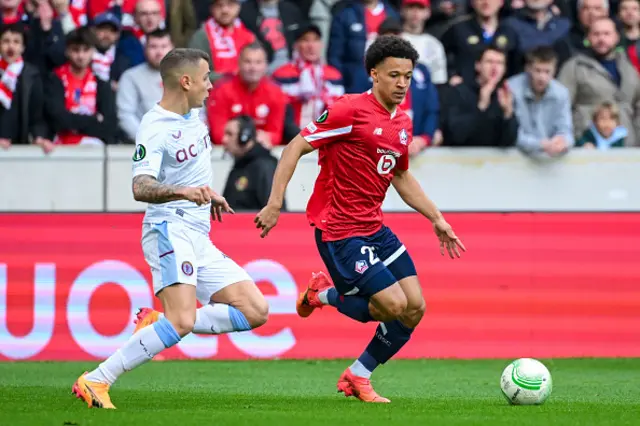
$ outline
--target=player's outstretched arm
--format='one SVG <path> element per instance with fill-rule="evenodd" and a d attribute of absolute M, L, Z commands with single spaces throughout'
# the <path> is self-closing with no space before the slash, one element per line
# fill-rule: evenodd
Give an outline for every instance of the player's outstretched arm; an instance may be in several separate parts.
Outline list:
<path fill-rule="evenodd" d="M 200 205 L 211 202 L 213 192 L 208 186 L 196 187 L 182 187 L 174 185 L 161 184 L 153 176 L 141 174 L 143 175 L 138 175 L 133 178 L 133 194 L 136 201 L 158 204 L 179 200 L 188 200 Z"/>
<path fill-rule="evenodd" d="M 451 258 L 460 257 L 460 253 L 459 249 L 466 252 L 466 249 L 460 240 L 455 234 L 452 228 L 446 221 L 434 202 L 426 195 L 419 183 L 411 173 L 407 170 L 400 170 L 396 169 L 392 184 L 405 203 L 418 212 L 430 220 L 433 224 L 434 230 L 440 241 L 440 251 L 443 256 L 445 247 Z"/>
<path fill-rule="evenodd" d="M 291 179 L 301 157 L 315 150 L 304 138 L 301 134 L 298 134 L 283 150 L 274 175 L 270 196 L 267 205 L 258 214 L 254 220 L 256 227 L 262 229 L 261 237 L 265 237 L 272 228 L 276 225 L 284 200 L 286 189 Z"/>
<path fill-rule="evenodd" d="M 315 150 L 299 133 L 283 150 L 274 175 L 271 193 L 267 203 L 276 206 L 280 209 L 283 203 L 286 190 L 301 157 Z"/>

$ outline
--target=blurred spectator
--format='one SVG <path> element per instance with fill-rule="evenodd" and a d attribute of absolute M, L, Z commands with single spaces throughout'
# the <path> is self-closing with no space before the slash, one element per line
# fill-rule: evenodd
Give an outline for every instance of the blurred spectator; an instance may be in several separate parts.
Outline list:
<path fill-rule="evenodd" d="M 514 97 L 515 114 L 519 124 L 517 146 L 525 152 L 532 154 L 546 153 L 551 156 L 563 155 L 574 143 L 571 109 L 571 101 L 568 90 L 554 78 L 556 71 L 557 56 L 552 47 L 541 46 L 528 53 L 526 59 L 526 71 L 509 79 L 508 86 Z"/>
<path fill-rule="evenodd" d="M 29 17 L 24 7 L 22 0 L 0 0 L 0 24 L 5 25 L 12 24 L 20 22 L 29 22 Z"/>
<path fill-rule="evenodd" d="M 201 3 L 207 8 L 209 3 L 205 1 L 194 2 L 191 0 L 156 0 L 158 8 L 146 8 L 147 19 L 159 22 L 156 27 L 146 30 L 147 33 L 159 29 L 164 29 L 168 28 L 173 42 L 176 47 L 185 47 L 198 27 L 199 23 L 196 17 L 196 12 L 194 3 L 200 4 Z M 139 33 L 140 28 L 144 26 L 137 21 L 146 19 L 141 14 L 138 4 L 141 0 L 124 0 L 122 7 L 122 23 L 125 28 L 132 28 L 132 33 Z M 117 2 L 123 0 L 114 0 Z"/>
<path fill-rule="evenodd" d="M 49 2 L 45 0 L 32 0 L 27 3 L 23 3 L 28 10 L 29 16 L 28 21 L 21 21 L 25 24 L 26 32 L 26 47 L 23 59 L 27 62 L 37 67 L 42 75 L 48 72 L 53 68 L 60 65 L 65 62 L 64 49 L 64 34 L 60 21 L 54 18 L 54 11 Z"/>
<path fill-rule="evenodd" d="M 474 15 L 450 27 L 443 36 L 443 44 L 447 54 L 447 61 L 449 72 L 449 81 L 452 86 L 464 81 L 468 82 L 473 80 L 476 74 L 475 67 L 476 62 L 486 46 L 494 46 L 504 51 L 507 56 L 507 64 L 506 75 L 509 76 L 520 71 L 522 67 L 519 63 L 517 48 L 518 36 L 512 27 L 500 21 L 499 12 L 503 4 L 503 0 L 472 0 L 471 3 L 474 10 Z"/>
<path fill-rule="evenodd" d="M 578 22 L 573 25 L 567 37 L 562 39 L 557 42 L 555 47 L 558 54 L 559 68 L 570 58 L 579 53 L 584 53 L 589 51 L 589 42 L 587 38 L 587 34 L 592 23 L 596 20 L 608 16 L 609 12 L 609 0 L 577 0 L 577 6 Z"/>
<path fill-rule="evenodd" d="M 77 11 L 82 11 L 83 9 L 86 14 L 90 23 L 100 14 L 110 11 L 116 14 L 122 19 L 122 7 L 125 0 L 58 0 L 61 1 L 69 1 L 71 10 L 71 7 Z M 84 26 L 87 24 L 79 22 L 75 25 L 78 27 Z M 129 26 L 130 24 L 125 25 Z"/>
<path fill-rule="evenodd" d="M 203 3 L 205 7 L 208 7 L 208 1 L 176 0 L 156 0 L 159 9 L 146 9 L 154 14 L 148 18 L 159 18 L 159 23 L 157 27 L 146 31 L 148 33 L 157 29 L 168 29 L 171 35 L 172 41 L 176 47 L 185 47 L 199 25 L 196 16 L 196 12 L 194 7 L 194 3 Z M 122 25 L 126 28 L 134 28 L 133 32 L 137 33 L 141 25 L 136 22 L 144 17 L 135 17 L 139 14 L 138 7 L 139 0 L 115 0 L 114 3 L 122 2 Z M 159 10 L 159 15 L 155 14 L 155 10 Z"/>
<path fill-rule="evenodd" d="M 567 17 L 571 21 L 576 21 L 576 15 L 575 0 L 574 0 L 572 5 L 570 0 L 553 0 L 551 3 L 550 10 L 555 15 Z M 517 12 L 523 10 L 526 6 L 525 0 L 506 0 L 503 8 L 501 11 L 501 16 L 505 17 L 513 15 Z"/>
<path fill-rule="evenodd" d="M 619 11 L 618 15 L 620 22 L 622 24 L 621 43 L 620 43 L 625 49 L 633 45 L 637 55 L 637 49 L 635 46 L 640 38 L 640 0 L 622 0 L 619 5 Z"/>
<path fill-rule="evenodd" d="M 113 143 L 117 128 L 117 119 L 115 114 L 114 95 L 109 83 L 98 80 L 90 68 L 95 43 L 90 28 L 82 27 L 68 34 L 66 38 L 66 53 L 68 62 L 51 73 L 45 85 L 45 113 L 49 115 L 51 124 L 53 125 L 56 136 L 54 143 L 66 145 Z"/>
<path fill-rule="evenodd" d="M 172 42 L 177 47 L 186 47 L 192 36 L 199 27 L 196 17 L 194 6 L 192 0 L 167 0 L 168 6 L 168 11 L 166 21 L 166 26 L 169 30 Z"/>
<path fill-rule="evenodd" d="M 505 24 L 513 28 L 518 36 L 518 50 L 522 58 L 529 51 L 538 46 L 546 46 L 554 44 L 568 35 L 571 25 L 570 21 L 566 18 L 555 15 L 551 10 L 552 0 L 525 0 L 526 7 L 519 11 L 515 15 L 505 19 Z"/>
<path fill-rule="evenodd" d="M 506 67 L 506 58 L 504 52 L 493 47 L 485 47 L 476 64 L 477 80 L 466 81 L 452 88 L 451 95 L 446 113 L 444 133 L 444 144 L 449 146 L 470 147 L 478 146 L 493 147 L 510 147 L 516 144 L 518 132 L 518 122 L 514 113 L 514 105 L 513 96 L 507 86 L 502 83 Z"/>
<path fill-rule="evenodd" d="M 284 93 L 289 96 L 289 103 L 293 109 L 294 119 L 298 127 L 303 127 L 321 115 L 321 113 L 339 97 L 344 94 L 341 75 L 338 70 L 322 62 L 321 53 L 323 49 L 320 30 L 317 26 L 310 24 L 302 27 L 299 32 L 294 47 L 294 61 L 279 68 L 273 73 L 273 78 L 281 87 Z"/>
<path fill-rule="evenodd" d="M 296 2 L 300 10 L 300 11 L 304 17 L 308 17 L 311 9 L 312 4 L 315 0 L 296 0 Z"/>
<path fill-rule="evenodd" d="M 371 87 L 371 81 L 363 65 L 365 53 L 368 46 L 376 37 L 380 24 L 388 17 L 399 19 L 398 15 L 386 1 L 378 0 L 357 0 L 346 4 L 335 14 L 331 27 L 331 33 L 327 56 L 329 64 L 339 70 L 342 76 L 346 93 L 363 93 Z"/>
<path fill-rule="evenodd" d="M 141 0 L 117 0 L 112 3 L 110 3 L 110 7 L 113 3 L 119 2 L 121 7 L 122 21 L 124 27 L 130 27 L 135 25 L 135 17 L 136 13 L 137 5 Z M 157 2 L 159 9 L 160 23 L 159 28 L 164 29 L 166 26 L 166 5 L 165 0 L 153 0 Z"/>
<path fill-rule="evenodd" d="M 434 0 L 432 3 L 432 16 L 427 25 L 427 31 L 432 35 L 439 39 L 441 39 L 445 31 L 468 14 L 469 0 Z"/>
<path fill-rule="evenodd" d="M 616 49 L 619 42 L 619 37 L 614 22 L 609 18 L 601 18 L 591 24 L 588 39 L 591 46 L 589 53 L 581 53 L 567 61 L 560 71 L 558 80 L 568 88 L 572 102 L 574 133 L 575 138 L 580 137 L 589 126 L 595 109 L 602 103 L 606 101 L 615 103 L 619 107 L 621 123 L 630 132 L 626 142 L 631 145 L 637 145 L 636 135 L 640 136 L 640 80 L 636 71 L 631 64 L 624 53 Z"/>
<path fill-rule="evenodd" d="M 13 24 L 6 24 L 0 27 L 0 147 L 6 149 L 13 144 L 28 144 L 31 140 L 35 144 L 40 145 L 48 153 L 53 147 L 51 141 L 47 139 L 48 130 L 43 115 L 44 94 L 41 79 L 37 69 L 32 65 L 24 62 L 22 57 L 25 47 L 25 35 L 23 26 L 17 22 Z"/>
<path fill-rule="evenodd" d="M 226 151 L 232 155 L 234 160 L 233 167 L 228 175 L 223 194 L 230 206 L 236 211 L 259 210 L 266 206 L 270 193 L 273 179 L 278 160 L 270 154 L 268 150 L 256 141 L 256 127 L 251 117 L 242 115 L 228 121 L 225 126 L 222 142 Z"/>
<path fill-rule="evenodd" d="M 162 81 L 159 68 L 161 60 L 173 47 L 169 33 L 165 30 L 157 30 L 148 34 L 145 49 L 146 62 L 128 70 L 122 76 L 117 94 L 117 111 L 120 127 L 126 135 L 128 142 L 132 143 L 135 139 L 138 128 L 143 116 L 161 99 L 163 90 Z"/>
<path fill-rule="evenodd" d="M 329 39 L 333 14 L 333 9 L 336 4 L 340 2 L 340 0 L 313 0 L 309 13 L 309 18 L 312 23 L 320 28 L 322 35 L 322 42 L 325 47 L 322 52 L 323 60 L 326 60 L 326 55 L 327 51 L 326 48 L 329 44 Z"/>
<path fill-rule="evenodd" d="M 228 121 L 240 115 L 248 115 L 254 119 L 257 129 L 257 141 L 267 148 L 278 145 L 282 143 L 286 107 L 288 99 L 277 84 L 267 77 L 267 59 L 266 52 L 259 42 L 255 42 L 244 47 L 240 54 L 238 75 L 229 77 L 219 82 L 212 90 L 207 103 L 208 120 L 212 139 L 214 144 L 222 144 L 224 129 Z"/>
<path fill-rule="evenodd" d="M 117 90 L 117 83 L 122 75 L 129 67 L 129 60 L 117 48 L 117 43 L 120 37 L 120 21 L 116 15 L 110 12 L 106 12 L 97 16 L 94 21 L 94 32 L 96 40 L 96 46 L 92 62 L 92 69 L 95 76 L 101 80 L 110 83 L 114 91 Z"/>
<path fill-rule="evenodd" d="M 428 69 L 431 75 L 432 82 L 435 84 L 443 84 L 447 82 L 447 61 L 445 51 L 441 42 L 433 36 L 424 32 L 426 23 L 431 15 L 430 0 L 402 0 L 401 14 L 403 21 L 403 37 L 412 43 L 419 54 L 419 62 L 425 65 Z"/>
<path fill-rule="evenodd" d="M 435 137 L 436 132 L 439 120 L 439 102 L 437 89 L 432 82 L 429 70 L 424 64 L 418 63 L 414 69 L 409 90 L 400 106 L 409 116 L 412 120 L 413 126 L 413 140 L 409 147 L 409 154 L 414 155 L 420 152 L 429 145 L 437 145 L 441 143 L 441 137 Z M 387 18 L 380 26 L 379 31 L 379 35 L 396 35 L 400 36 L 402 33 L 402 27 L 400 23 L 392 18 Z"/>
<path fill-rule="evenodd" d="M 60 22 L 62 28 L 65 35 L 77 28 L 88 24 L 87 3 L 85 0 L 76 1 L 64 0 L 51 0 L 51 5 L 55 12 L 56 17 Z M 109 12 L 108 11 L 102 12 L 103 13 Z"/>
<path fill-rule="evenodd" d="M 146 39 L 146 34 L 150 33 L 161 28 L 163 20 L 161 7 L 157 0 L 140 0 L 135 4 L 134 23 L 132 26 L 126 26 L 122 33 L 118 47 L 122 54 L 129 59 L 129 66 L 135 66 L 145 62 L 144 51 L 144 46 Z"/>
<path fill-rule="evenodd" d="M 241 7 L 240 17 L 243 23 L 256 35 L 267 51 L 269 62 L 269 73 L 290 61 L 296 33 L 300 26 L 304 24 L 307 19 L 302 13 L 296 3 L 288 0 L 245 0 Z"/>
<path fill-rule="evenodd" d="M 238 53 L 247 45 L 255 41 L 255 35 L 248 30 L 238 17 L 240 12 L 240 4 L 238 0 L 212 0 L 211 7 L 211 16 L 193 36 L 189 43 L 189 47 L 202 50 L 210 54 L 211 59 L 212 81 L 215 81 L 226 74 L 235 74 L 238 70 Z"/>
<path fill-rule="evenodd" d="M 589 127 L 578 141 L 577 146 L 591 149 L 606 150 L 618 147 L 624 147 L 625 143 L 625 139 L 628 135 L 627 129 L 621 125 L 620 116 L 620 112 L 616 104 L 609 102 L 603 102 L 595 111 L 593 115 L 593 120 Z"/>

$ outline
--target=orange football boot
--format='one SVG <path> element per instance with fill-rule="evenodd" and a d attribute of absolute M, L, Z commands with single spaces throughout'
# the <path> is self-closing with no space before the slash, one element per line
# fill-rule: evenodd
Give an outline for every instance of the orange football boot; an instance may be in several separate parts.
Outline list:
<path fill-rule="evenodd" d="M 108 384 L 88 381 L 85 376 L 88 373 L 86 372 L 79 377 L 72 387 L 72 392 L 76 397 L 85 401 L 89 408 L 93 408 L 116 409 L 116 408 L 112 403 L 108 392 L 110 387 Z"/>
<path fill-rule="evenodd" d="M 355 376 L 348 367 L 341 376 L 337 384 L 338 392 L 344 393 L 346 397 L 352 396 L 364 402 L 377 403 L 390 403 L 390 400 L 379 395 L 375 391 L 372 386 L 370 380 L 362 377 Z"/>
<path fill-rule="evenodd" d="M 322 272 L 313 273 L 306 290 L 302 293 L 299 296 L 296 303 L 296 309 L 299 316 L 305 318 L 311 315 L 312 312 L 317 308 L 322 308 L 323 304 L 318 298 L 318 294 L 332 287 L 333 286 L 327 275 Z"/>
<path fill-rule="evenodd" d="M 141 329 L 158 321 L 160 312 L 156 311 L 151 308 L 140 308 L 137 313 L 134 322 L 136 326 L 134 330 L 134 334 Z"/>

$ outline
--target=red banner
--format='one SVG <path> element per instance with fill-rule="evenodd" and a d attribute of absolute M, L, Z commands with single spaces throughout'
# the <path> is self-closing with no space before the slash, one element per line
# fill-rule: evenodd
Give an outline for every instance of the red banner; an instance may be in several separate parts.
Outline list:
<path fill-rule="evenodd" d="M 469 250 L 460 261 L 441 257 L 429 223 L 416 214 L 387 214 L 386 222 L 404 242 L 415 261 L 427 301 L 427 313 L 409 343 L 400 353 L 400 357 L 511 358 L 526 356 L 544 357 L 640 356 L 640 214 L 450 214 L 446 215 Z M 152 295 L 150 274 L 140 248 L 141 214 L 4 214 L 0 216 L 0 359 L 75 360 L 104 358 L 124 343 L 133 330 L 132 318 L 137 306 L 159 305 Z M 256 331 L 220 336 L 190 336 L 164 354 L 168 358 L 198 357 L 223 359 L 264 358 L 337 358 L 358 356 L 370 339 L 376 324 L 357 324 L 328 307 L 303 320 L 295 315 L 295 299 L 313 271 L 325 269 L 315 249 L 312 229 L 301 214 L 283 214 L 277 228 L 263 241 L 252 223 L 253 215 L 239 214 L 213 226 L 212 239 L 218 247 L 247 269 L 266 294 L 272 309 L 268 323 Z"/>

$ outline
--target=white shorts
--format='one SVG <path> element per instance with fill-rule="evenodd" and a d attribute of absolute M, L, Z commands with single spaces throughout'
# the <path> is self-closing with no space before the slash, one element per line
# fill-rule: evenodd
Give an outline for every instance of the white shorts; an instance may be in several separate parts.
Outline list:
<path fill-rule="evenodd" d="M 189 228 L 179 223 L 164 222 L 156 224 L 143 224 L 142 241 L 142 247 L 145 259 L 149 265 L 152 273 L 154 292 L 156 294 L 166 287 L 177 283 L 190 284 L 196 286 L 196 294 L 198 301 L 203 304 L 209 303 L 211 296 L 227 286 L 242 281 L 253 281 L 246 271 L 215 247 L 207 235 Z"/>

